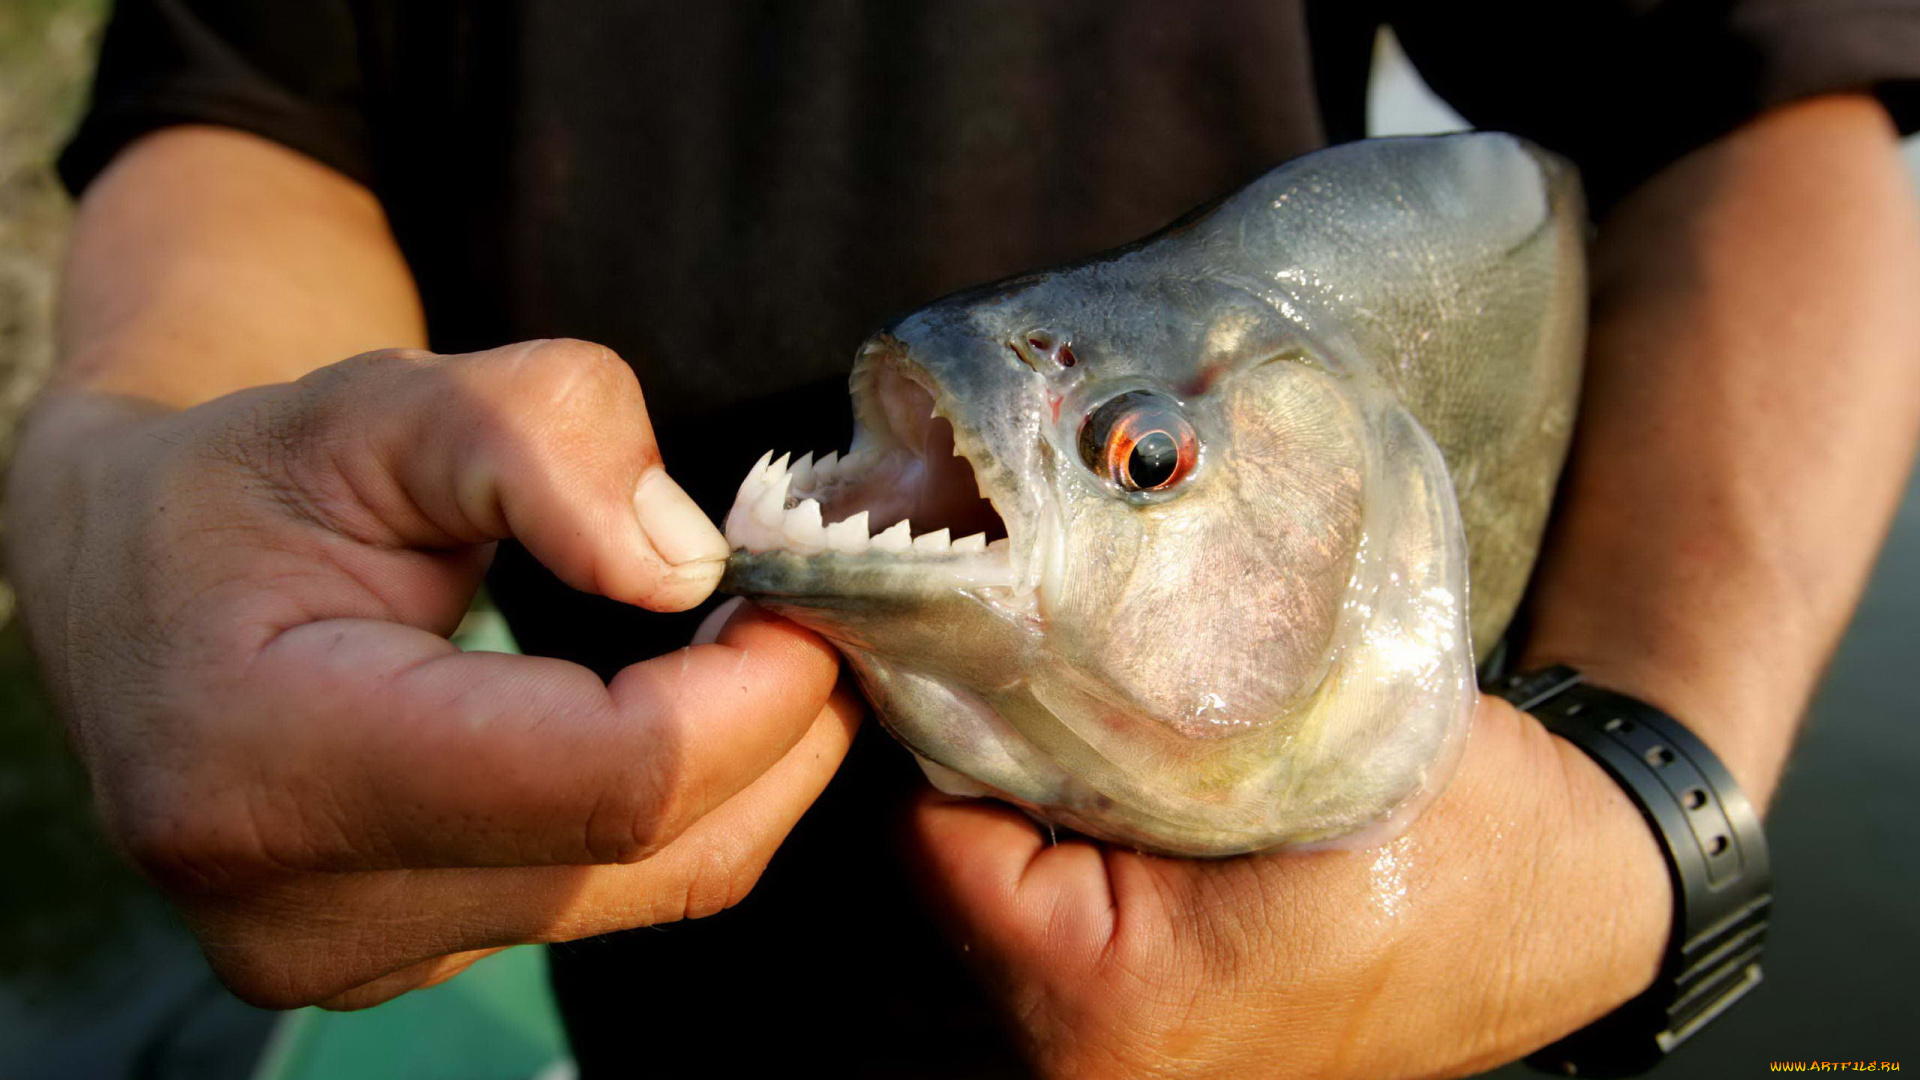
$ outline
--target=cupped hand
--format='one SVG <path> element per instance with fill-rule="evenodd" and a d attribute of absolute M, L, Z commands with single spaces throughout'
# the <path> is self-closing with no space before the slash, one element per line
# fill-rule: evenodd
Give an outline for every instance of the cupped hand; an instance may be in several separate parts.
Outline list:
<path fill-rule="evenodd" d="M 617 356 L 586 343 L 548 340 L 459 357 L 389 351 L 354 357 L 289 384 L 244 391 L 180 412 L 78 392 L 51 395 L 36 408 L 10 476 L 8 554 L 30 634 L 91 777 L 107 831 L 181 907 L 218 974 L 245 999 L 272 1006 L 370 1004 L 453 973 L 485 950 L 521 942 L 558 940 L 715 912 L 739 899 L 840 762 L 860 713 L 855 700 L 836 689 L 837 660 L 819 638 L 750 608 L 734 614 L 711 641 L 627 667 L 608 685 L 583 668 L 554 659 L 460 652 L 447 642 L 479 583 L 495 540 L 513 536 L 570 585 L 655 610 L 682 610 L 703 601 L 717 583 L 728 546 L 660 465 L 637 381 Z"/>
<path fill-rule="evenodd" d="M 1456 779 L 1400 837 L 1379 847 L 1192 861 L 1147 856 L 1080 839 L 1051 844 L 1047 832 L 1003 805 L 924 794 L 909 829 L 927 891 L 999 1003 L 1038 1071 L 1048 1077 L 1414 1077 L 1463 1075 L 1520 1056 L 1603 1014 L 1651 982 L 1665 942 L 1672 902 L 1662 855 L 1634 807 L 1594 763 L 1497 698 L 1482 698 Z"/>

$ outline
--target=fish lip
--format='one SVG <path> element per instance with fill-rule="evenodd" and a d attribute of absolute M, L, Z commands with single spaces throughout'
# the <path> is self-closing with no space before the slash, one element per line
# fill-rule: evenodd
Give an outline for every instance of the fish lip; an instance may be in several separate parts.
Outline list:
<path fill-rule="evenodd" d="M 954 398 L 928 368 L 914 360 L 904 342 L 884 332 L 861 347 L 849 379 L 856 424 L 853 439 L 839 467 L 860 457 L 867 472 L 884 472 L 894 460 L 904 469 L 928 465 L 927 456 L 910 444 L 931 429 L 924 426 L 905 431 L 890 408 L 888 379 L 900 378 L 925 395 L 930 414 L 925 421 L 941 420 L 952 433 L 953 456 L 964 461 L 980 498 L 988 505 L 1006 535 L 980 550 L 953 551 L 949 535 L 947 550 L 923 550 L 919 541 L 930 535 L 909 524 L 916 540 L 908 551 L 882 550 L 870 542 L 864 551 L 800 550 L 769 543 L 764 535 L 753 541 L 752 507 L 742 507 L 771 469 L 792 473 L 798 466 L 787 455 L 775 461 L 770 451 L 743 480 L 725 530 L 731 547 L 729 580 L 766 582 L 775 568 L 795 569 L 795 555 L 818 573 L 776 575 L 791 586 L 778 592 L 794 600 L 811 593 L 874 593 L 900 591 L 905 588 L 954 587 L 993 594 L 994 606 L 1031 614 L 1038 588 L 1037 575 L 1027 573 L 1042 525 L 1023 513 L 1015 488 L 978 431 L 955 417 Z M 872 542 L 893 529 L 887 520 L 869 520 Z M 803 500 L 822 491 L 793 489 Z M 849 518 L 843 512 L 827 524 L 843 523 Z"/>

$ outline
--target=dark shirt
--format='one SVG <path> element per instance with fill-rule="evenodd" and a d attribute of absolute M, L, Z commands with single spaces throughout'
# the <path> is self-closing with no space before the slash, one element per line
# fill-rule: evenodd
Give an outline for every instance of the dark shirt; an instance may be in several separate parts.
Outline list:
<path fill-rule="evenodd" d="M 1905 132 L 1920 123 L 1920 0 L 1208 0 L 1114 0 L 747 3 L 136 0 L 120 4 L 106 38 L 93 104 L 60 165 L 77 191 L 131 139 L 163 125 L 200 121 L 246 129 L 300 150 L 377 192 L 420 284 L 436 349 L 457 352 L 543 335 L 586 337 L 617 349 L 639 372 L 669 468 L 716 514 L 761 450 L 844 447 L 849 419 L 841 377 L 869 329 L 944 292 L 1128 242 L 1294 155 L 1363 135 L 1366 79 L 1376 27 L 1391 21 L 1426 78 L 1477 125 L 1521 133 L 1576 160 L 1600 212 L 1660 167 L 1770 106 L 1821 92 L 1865 88 L 1881 94 Z M 824 1066 L 836 1077 L 1017 1075 L 983 1004 L 913 902 L 888 837 L 913 767 L 871 730 L 744 904 L 709 920 L 555 948 L 555 982 L 585 1075 L 760 1075 Z M 493 586 L 526 650 L 577 659 L 602 672 L 685 643 L 692 619 L 651 616 L 564 589 L 509 544 L 498 558 Z"/>

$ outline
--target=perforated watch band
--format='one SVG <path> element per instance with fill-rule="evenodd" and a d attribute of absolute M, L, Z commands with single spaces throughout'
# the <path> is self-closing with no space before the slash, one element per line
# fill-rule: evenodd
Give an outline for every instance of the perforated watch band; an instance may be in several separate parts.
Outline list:
<path fill-rule="evenodd" d="M 1661 842 L 1672 878 L 1675 908 L 1673 926 L 1661 972 L 1647 991 L 1594 1023 L 1528 1057 L 1528 1065 L 1557 1075 L 1620 1078 L 1645 1072 L 1761 982 L 1760 956 L 1771 902 L 1767 846 L 1757 813 L 1717 757 L 1679 722 L 1641 701 L 1584 683 L 1574 668 L 1558 667 L 1508 677 L 1491 689 L 1591 756 L 1630 795 Z"/>

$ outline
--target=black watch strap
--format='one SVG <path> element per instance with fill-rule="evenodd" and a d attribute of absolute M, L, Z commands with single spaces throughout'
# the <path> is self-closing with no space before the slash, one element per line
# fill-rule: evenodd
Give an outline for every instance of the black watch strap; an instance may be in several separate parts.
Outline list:
<path fill-rule="evenodd" d="M 1543 1071 L 1580 1077 L 1624 1077 L 1643 1073 L 1751 990 L 1761 979 L 1760 956 L 1772 898 L 1767 846 L 1757 813 L 1716 756 L 1678 721 L 1643 702 L 1584 683 L 1576 670 L 1562 666 L 1507 677 L 1491 689 L 1594 758 L 1628 792 L 1660 841 L 1672 876 L 1675 905 L 1673 929 L 1660 973 L 1647 991 L 1594 1023 L 1526 1058 L 1529 1065 Z"/>

